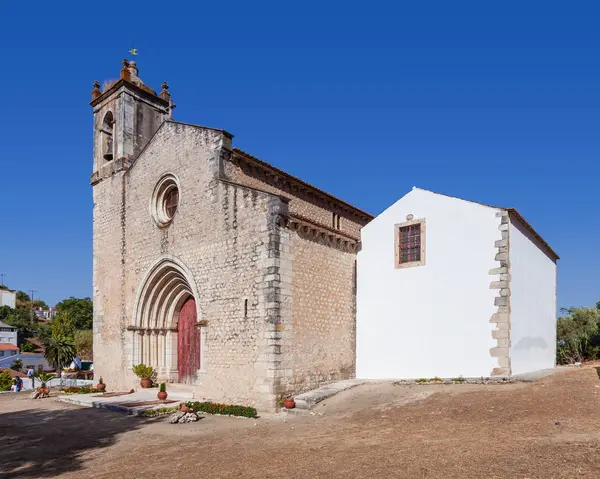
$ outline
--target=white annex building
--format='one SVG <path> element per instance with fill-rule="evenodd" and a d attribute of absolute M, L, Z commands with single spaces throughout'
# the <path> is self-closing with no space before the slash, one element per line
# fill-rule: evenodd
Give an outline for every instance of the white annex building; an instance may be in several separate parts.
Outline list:
<path fill-rule="evenodd" d="M 390 379 L 509 376 L 555 366 L 556 332 L 556 254 L 515 209 L 494 207 L 415 188 L 361 229 L 361 249 L 358 254 L 357 323 L 357 378 Z"/>

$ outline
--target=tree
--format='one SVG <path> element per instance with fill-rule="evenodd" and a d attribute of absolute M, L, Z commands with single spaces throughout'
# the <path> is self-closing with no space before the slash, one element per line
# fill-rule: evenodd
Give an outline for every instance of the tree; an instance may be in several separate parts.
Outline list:
<path fill-rule="evenodd" d="M 63 336 L 58 336 L 53 334 L 45 345 L 45 349 L 44 356 L 51 366 L 58 371 L 70 364 L 74 357 L 76 352 L 73 343 L 67 338 Z"/>
<path fill-rule="evenodd" d="M 14 370 L 15 371 L 21 371 L 23 368 L 23 364 L 21 359 L 17 359 L 13 361 L 10 367 L 10 369 Z"/>
<path fill-rule="evenodd" d="M 580 362 L 584 360 L 592 360 L 600 357 L 600 309 L 594 308 L 570 308 L 560 310 L 565 315 L 559 318 L 557 324 L 557 362 L 561 364 Z"/>
<path fill-rule="evenodd" d="M 25 341 L 20 347 L 21 352 L 34 352 L 37 348 L 35 345 L 28 341 Z"/>
<path fill-rule="evenodd" d="M 53 336 L 60 336 L 70 338 L 72 341 L 76 329 L 75 326 L 75 321 L 72 317 L 70 310 L 61 310 L 50 324 L 51 330 Z"/>
<path fill-rule="evenodd" d="M 16 307 L 19 308 L 27 308 L 31 307 L 30 300 L 30 298 L 28 294 L 22 291 L 17 291 L 16 294 Z"/>
<path fill-rule="evenodd" d="M 10 306 L 4 305 L 2 306 L 0 306 L 0 320 L 5 320 L 9 315 L 13 314 L 13 310 L 14 311 Z"/>
<path fill-rule="evenodd" d="M 92 330 L 80 330 L 75 332 L 74 339 L 74 343 L 76 350 L 77 355 L 81 358 L 89 359 L 93 359 L 93 337 Z"/>
<path fill-rule="evenodd" d="M 72 323 L 74 330 L 79 330 L 92 329 L 93 319 L 93 301 L 88 297 L 80 298 L 71 297 L 60 302 L 56 305 L 57 313 L 57 318 L 62 314 L 67 314 L 70 322 Z"/>
<path fill-rule="evenodd" d="M 49 341 L 52 335 L 52 331 L 51 326 L 50 326 L 46 324 L 41 324 L 37 326 L 36 334 L 35 335 L 38 340 L 43 344 L 44 344 Z"/>
<path fill-rule="evenodd" d="M 31 314 L 29 310 L 21 308 L 15 308 L 4 320 L 5 323 L 16 328 L 18 335 L 18 344 L 21 344 L 25 339 L 34 336 L 36 329 L 36 324 L 31 322 Z"/>

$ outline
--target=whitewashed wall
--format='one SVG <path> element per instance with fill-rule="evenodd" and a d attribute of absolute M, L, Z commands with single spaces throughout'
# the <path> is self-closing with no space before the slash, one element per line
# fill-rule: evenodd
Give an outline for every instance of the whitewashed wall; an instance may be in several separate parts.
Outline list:
<path fill-rule="evenodd" d="M 511 346 L 510 350 L 512 373 L 517 374 L 554 367 L 556 354 L 556 264 L 534 242 L 524 228 L 516 220 L 511 219 L 509 238 L 510 238 L 511 287 L 511 314 L 510 318 L 511 328 Z"/>
<path fill-rule="evenodd" d="M 0 357 L 0 368 L 8 368 L 16 359 L 20 359 L 23 364 L 23 368 L 22 372 L 27 372 L 27 366 L 31 365 L 37 371 L 40 365 L 45 370 L 52 370 L 48 363 L 43 354 L 33 353 L 18 353 L 18 354 L 11 356 Z"/>
<path fill-rule="evenodd" d="M 415 188 L 361 230 L 362 248 L 358 255 L 357 323 L 357 377 L 377 379 L 463 376 L 468 377 L 489 376 L 497 361 L 490 356 L 490 348 L 496 346 L 496 341 L 492 339 L 490 317 L 497 311 L 493 301 L 497 291 L 488 289 L 493 277 L 488 274 L 490 269 L 497 267 L 495 241 L 500 239 L 499 220 L 495 215 L 497 209 Z M 426 218 L 426 266 L 395 269 L 394 225 L 405 221 L 408 214 L 414 215 L 414 219 Z"/>
<path fill-rule="evenodd" d="M 17 330 L 11 331 L 2 331 L 3 327 L 0 327 L 0 343 L 9 343 L 14 345 L 15 347 L 17 344 Z M 4 328 L 7 329 L 9 328 Z"/>
<path fill-rule="evenodd" d="M 16 294 L 14 291 L 0 290 L 0 306 L 6 305 L 14 309 L 16 306 Z"/>

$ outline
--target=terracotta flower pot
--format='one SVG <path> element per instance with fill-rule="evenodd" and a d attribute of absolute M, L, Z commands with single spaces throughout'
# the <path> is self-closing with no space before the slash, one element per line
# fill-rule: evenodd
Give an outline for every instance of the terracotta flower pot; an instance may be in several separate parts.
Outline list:
<path fill-rule="evenodd" d="M 295 401 L 292 399 L 286 399 L 284 402 L 284 407 L 287 409 L 291 409 L 295 408 Z"/>
<path fill-rule="evenodd" d="M 49 388 L 47 387 L 41 387 L 37 389 L 38 392 L 42 394 L 49 394 Z"/>
<path fill-rule="evenodd" d="M 180 406 L 180 411 L 186 413 L 190 412 L 190 409 L 185 403 L 181 403 Z"/>
<path fill-rule="evenodd" d="M 142 388 L 148 388 L 152 387 L 152 380 L 149 378 L 143 378 L 145 379 L 141 379 L 140 384 Z"/>
<path fill-rule="evenodd" d="M 96 385 L 96 389 L 101 392 L 105 391 L 106 387 L 107 386 L 103 383 L 99 383 Z"/>
<path fill-rule="evenodd" d="M 166 392 L 158 392 L 157 395 L 158 399 L 162 401 L 164 401 L 167 397 L 168 393 Z"/>

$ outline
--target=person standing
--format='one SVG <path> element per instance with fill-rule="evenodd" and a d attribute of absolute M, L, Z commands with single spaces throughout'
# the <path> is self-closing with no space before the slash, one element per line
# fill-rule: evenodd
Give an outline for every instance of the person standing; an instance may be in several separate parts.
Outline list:
<path fill-rule="evenodd" d="M 27 372 L 27 376 L 31 379 L 31 383 L 32 389 L 35 389 L 35 374 L 33 368 L 30 367 Z"/>
<path fill-rule="evenodd" d="M 23 386 L 23 382 L 21 378 L 19 377 L 17 377 L 16 380 L 16 392 L 20 392 L 21 391 Z"/>

